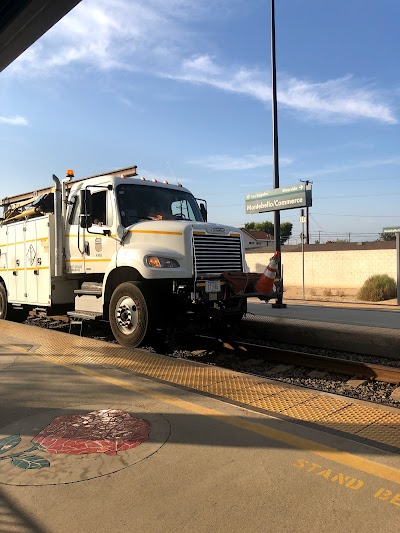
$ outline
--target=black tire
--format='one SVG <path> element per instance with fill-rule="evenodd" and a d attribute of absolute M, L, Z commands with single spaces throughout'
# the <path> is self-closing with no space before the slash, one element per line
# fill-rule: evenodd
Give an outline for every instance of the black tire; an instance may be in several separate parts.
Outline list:
<path fill-rule="evenodd" d="M 144 339 L 149 328 L 149 312 L 145 297 L 137 285 L 133 282 L 124 282 L 116 288 L 111 297 L 109 308 L 109 319 L 112 331 L 115 338 L 119 344 L 132 347 L 137 347 Z"/>
<path fill-rule="evenodd" d="M 7 293 L 5 288 L 3 284 L 1 282 L 0 285 L 0 319 L 3 320 L 7 318 L 8 310 Z"/>

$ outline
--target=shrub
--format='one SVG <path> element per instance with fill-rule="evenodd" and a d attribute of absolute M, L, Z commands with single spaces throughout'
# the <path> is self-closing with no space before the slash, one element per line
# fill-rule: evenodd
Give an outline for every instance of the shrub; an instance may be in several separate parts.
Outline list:
<path fill-rule="evenodd" d="M 361 300 L 370 301 L 381 301 L 396 298 L 397 294 L 397 288 L 395 280 L 386 274 L 372 276 L 366 280 L 360 290 L 358 291 L 357 298 Z"/>
<path fill-rule="evenodd" d="M 330 288 L 325 288 L 323 291 L 323 296 L 327 297 L 331 297 L 332 296 L 332 292 Z"/>

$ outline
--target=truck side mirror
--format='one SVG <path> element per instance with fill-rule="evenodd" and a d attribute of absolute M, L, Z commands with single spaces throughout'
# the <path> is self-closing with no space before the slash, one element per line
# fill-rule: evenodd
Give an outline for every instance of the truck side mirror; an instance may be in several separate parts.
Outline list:
<path fill-rule="evenodd" d="M 91 217 L 92 209 L 92 198 L 90 190 L 86 189 L 80 190 L 80 211 L 79 222 L 81 228 L 89 229 L 92 225 L 92 215 Z"/>
<path fill-rule="evenodd" d="M 92 226 L 92 218 L 90 214 L 84 215 L 86 214 L 80 214 L 79 219 L 79 223 L 81 228 L 88 229 Z"/>
<path fill-rule="evenodd" d="M 200 203 L 200 210 L 202 217 L 205 223 L 206 221 L 207 223 L 207 210 L 204 203 Z"/>

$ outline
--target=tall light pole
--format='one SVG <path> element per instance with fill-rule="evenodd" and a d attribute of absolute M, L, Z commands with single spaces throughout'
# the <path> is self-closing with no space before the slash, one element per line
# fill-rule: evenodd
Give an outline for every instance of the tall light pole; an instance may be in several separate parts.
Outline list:
<path fill-rule="evenodd" d="M 272 71 L 271 75 L 272 85 L 272 123 L 273 145 L 273 188 L 279 188 L 279 161 L 278 138 L 277 105 L 276 63 L 275 30 L 275 4 L 274 0 L 271 0 L 271 67 Z M 274 212 L 274 232 L 275 250 L 281 252 L 280 218 L 280 210 Z M 282 291 L 275 302 L 272 307 L 286 307 L 286 305 L 282 303 Z M 281 264 L 279 261 L 279 276 L 281 279 Z"/>
<path fill-rule="evenodd" d="M 273 188 L 279 188 L 279 159 L 278 136 L 277 107 L 277 94 L 276 71 L 276 58 L 275 35 L 275 4 L 274 0 L 271 0 L 271 69 L 272 91 L 272 123 L 273 145 Z M 274 211 L 274 221 L 275 249 L 280 252 L 281 248 L 280 229 L 280 211 Z"/>

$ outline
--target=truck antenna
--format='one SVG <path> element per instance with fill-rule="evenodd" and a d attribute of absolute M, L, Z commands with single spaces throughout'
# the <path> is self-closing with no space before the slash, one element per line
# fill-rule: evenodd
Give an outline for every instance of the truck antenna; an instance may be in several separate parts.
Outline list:
<path fill-rule="evenodd" d="M 178 181 L 168 161 L 166 161 L 167 164 L 169 169 L 173 176 L 177 184 L 178 184 Z"/>

